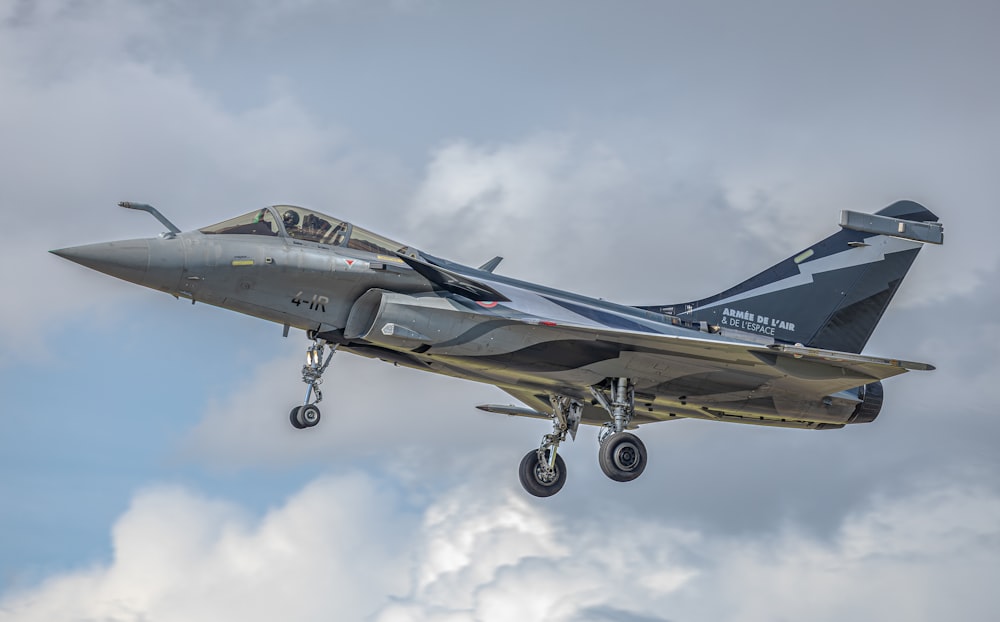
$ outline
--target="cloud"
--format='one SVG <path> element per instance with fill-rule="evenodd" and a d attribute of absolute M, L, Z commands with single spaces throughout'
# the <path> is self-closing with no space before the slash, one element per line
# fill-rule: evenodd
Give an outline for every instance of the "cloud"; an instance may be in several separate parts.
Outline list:
<path fill-rule="evenodd" d="M 85 619 L 129 620 L 289 619 L 358 619 L 383 602 L 386 596 L 407 586 L 405 571 L 407 515 L 367 477 L 347 476 L 336 479 L 319 479 L 302 490 L 281 507 L 256 520 L 231 503 L 210 499 L 178 487 L 158 487 L 139 494 L 113 528 L 114 561 L 108 566 L 91 568 L 48 580 L 35 594 L 26 594 L 0 607 L 0 619 L 9 615 L 18 620 Z M 357 521 L 364 519 L 369 539 L 356 538 Z"/>
<path fill-rule="evenodd" d="M 727 563 L 717 577 L 727 600 L 739 606 L 739 612 L 731 611 L 732 617 L 748 620 L 787 619 L 825 619 L 901 617 L 932 620 L 947 616 L 961 600 L 962 617 L 986 620 L 990 615 L 988 586 L 998 569 L 996 558 L 996 520 L 1000 511 L 1000 500 L 994 492 L 950 484 L 923 490 L 908 496 L 875 500 L 866 511 L 846 518 L 831 545 L 790 534 L 777 541 L 762 541 L 736 547 L 727 557 Z"/>
<path fill-rule="evenodd" d="M 1000 253 L 987 238 L 999 216 L 990 211 L 971 217 L 984 227 L 969 223 L 969 211 L 942 199 L 940 185 L 928 172 L 939 164 L 915 149 L 906 158 L 876 151 L 847 156 L 842 150 L 801 159 L 770 149 L 746 160 L 710 153 L 692 144 L 688 130 L 668 126 L 641 140 L 623 127 L 601 132 L 575 131 L 536 133 L 511 142 L 494 144 L 455 139 L 432 151 L 406 217 L 414 233 L 414 246 L 476 266 L 494 254 L 504 255 L 503 273 L 586 294 L 634 304 L 674 303 L 704 297 L 727 288 L 837 231 L 841 209 L 874 212 L 904 197 L 922 201 L 945 222 L 947 243 L 942 247 L 928 245 L 900 291 L 896 306 L 924 306 L 972 294 L 993 278 L 1000 263 Z M 884 170 L 894 181 L 871 179 L 871 170 Z M 924 183 L 901 178 L 917 176 L 916 171 L 928 171 Z"/>
<path fill-rule="evenodd" d="M 235 504 L 169 485 L 141 491 L 113 528 L 114 556 L 110 563 L 60 575 L 0 601 L 0 619 L 202 620 L 235 617 L 245 620 L 299 619 L 446 620 L 750 620 L 798 619 L 835 620 L 903 615 L 912 620 L 939 620 L 960 602 L 963 620 L 989 620 L 993 614 L 992 583 L 1000 567 L 1000 495 L 978 487 L 927 482 L 906 494 L 872 498 L 864 509 L 845 518 L 828 539 L 816 539 L 790 526 L 745 537 L 718 537 L 665 524 L 656 514 L 623 514 L 610 507 L 596 513 L 568 515 L 506 488 L 487 496 L 475 493 L 481 481 L 453 487 L 417 506 L 404 489 L 373 475 L 322 476 L 262 516 L 253 516 Z"/>
<path fill-rule="evenodd" d="M 744 215 L 725 200 L 724 190 L 709 173 L 694 174 L 703 161 L 685 161 L 678 152 L 654 153 L 628 143 L 624 135 L 596 138 L 571 132 L 534 134 L 519 141 L 495 145 L 456 140 L 434 150 L 408 216 L 413 225 L 425 232 L 423 249 L 470 263 L 487 260 L 492 252 L 507 256 L 501 272 L 566 289 L 624 301 L 642 296 L 636 303 L 651 304 L 682 301 L 681 297 L 708 294 L 702 279 L 714 272 L 722 272 L 742 250 L 750 254 L 762 247 L 759 241 L 736 233 Z M 706 224 L 732 223 L 725 233 L 727 243 L 704 253 Z M 676 269 L 680 262 L 696 256 L 701 272 Z M 720 290 L 736 282 L 735 276 L 707 286 Z"/>

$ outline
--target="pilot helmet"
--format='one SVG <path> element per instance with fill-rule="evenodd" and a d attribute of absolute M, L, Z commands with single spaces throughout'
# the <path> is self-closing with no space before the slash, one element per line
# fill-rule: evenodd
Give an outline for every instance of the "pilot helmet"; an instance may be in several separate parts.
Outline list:
<path fill-rule="evenodd" d="M 299 214 L 293 210 L 286 210 L 283 215 L 283 222 L 286 227 L 298 226 L 300 219 Z"/>

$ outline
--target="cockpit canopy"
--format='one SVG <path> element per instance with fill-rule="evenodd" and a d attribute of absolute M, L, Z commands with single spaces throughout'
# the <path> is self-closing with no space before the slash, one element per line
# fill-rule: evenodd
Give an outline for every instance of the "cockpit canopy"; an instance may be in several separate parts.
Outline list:
<path fill-rule="evenodd" d="M 290 205 L 277 205 L 258 210 L 200 229 L 203 234 L 240 234 L 288 237 L 327 245 L 344 247 L 379 254 L 407 253 L 409 249 L 404 245 L 351 224 L 312 210 Z"/>

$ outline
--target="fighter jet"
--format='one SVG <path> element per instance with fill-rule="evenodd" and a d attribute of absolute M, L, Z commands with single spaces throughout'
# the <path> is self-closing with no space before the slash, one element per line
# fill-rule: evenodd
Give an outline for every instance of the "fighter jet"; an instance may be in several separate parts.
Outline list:
<path fill-rule="evenodd" d="M 50 252 L 94 270 L 184 299 L 225 308 L 282 325 L 306 331 L 309 342 L 301 378 L 307 386 L 303 401 L 292 408 L 288 417 L 293 427 L 306 430 L 320 423 L 320 385 L 335 351 L 348 352 L 416 369 L 498 386 L 522 404 L 478 406 L 493 413 L 551 420 L 552 430 L 520 461 L 519 478 L 527 493 L 546 498 L 562 489 L 568 473 L 558 448 L 584 424 L 599 427 L 599 465 L 608 478 L 625 483 L 639 477 L 647 465 L 647 448 L 633 431 L 641 425 L 686 418 L 825 431 L 875 421 L 883 404 L 882 380 L 912 370 L 933 370 L 932 365 L 860 354 L 924 242 L 942 244 L 943 228 L 934 214 L 913 201 L 898 201 L 873 215 L 843 210 L 838 232 L 719 294 L 686 303 L 629 306 L 583 296 L 496 274 L 500 256 L 476 268 L 440 258 L 317 211 L 289 205 L 270 206 L 197 230 L 183 232 L 150 205 L 122 202 L 122 207 L 149 212 L 168 230 L 156 237 L 78 246 Z"/>

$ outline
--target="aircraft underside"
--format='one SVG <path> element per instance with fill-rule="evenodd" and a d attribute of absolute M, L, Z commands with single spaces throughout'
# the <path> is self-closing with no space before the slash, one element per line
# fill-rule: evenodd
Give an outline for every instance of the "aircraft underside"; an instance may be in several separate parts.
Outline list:
<path fill-rule="evenodd" d="M 648 380 L 632 377 L 635 393 L 634 413 L 630 422 L 631 428 L 647 423 L 688 418 L 806 429 L 836 429 L 847 423 L 861 401 L 851 396 L 824 407 L 823 412 L 810 418 L 795 410 L 796 401 L 776 399 L 766 389 L 767 377 L 736 371 L 707 369 L 703 366 L 691 366 L 680 360 L 658 357 L 666 365 L 669 360 L 673 376 Z M 583 404 L 582 424 L 601 426 L 608 422 L 609 416 L 590 392 L 590 387 L 606 385 L 616 370 L 628 367 L 629 360 L 642 355 L 632 352 L 617 354 L 613 359 L 566 370 L 539 371 L 534 369 L 497 368 L 489 361 L 478 360 L 474 357 L 455 357 L 397 352 L 369 345 L 354 344 L 341 347 L 343 351 L 453 377 L 498 386 L 532 408 L 539 418 L 549 418 L 548 396 L 555 394 L 576 399 Z M 532 416 L 525 410 L 513 406 L 511 412 L 523 416 Z M 503 407 L 489 406 L 483 410 L 505 414 Z M 784 410 L 778 411 L 778 404 L 784 405 Z"/>

